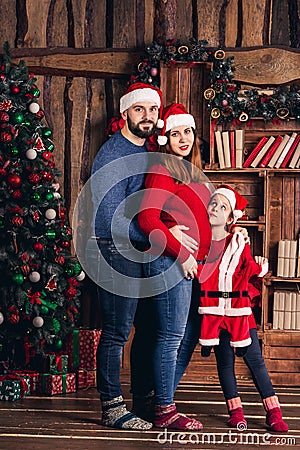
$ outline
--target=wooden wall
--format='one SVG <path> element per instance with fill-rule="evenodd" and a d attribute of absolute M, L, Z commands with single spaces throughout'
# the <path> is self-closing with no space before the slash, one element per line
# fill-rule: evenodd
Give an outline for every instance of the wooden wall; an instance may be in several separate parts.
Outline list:
<path fill-rule="evenodd" d="M 62 174 L 60 181 L 71 217 L 77 195 L 89 176 L 92 162 L 99 147 L 105 139 L 105 129 L 109 119 L 117 113 L 120 94 L 125 88 L 128 77 L 135 63 L 139 61 L 140 51 L 154 40 L 162 41 L 168 38 L 177 38 L 184 41 L 192 37 L 208 40 L 208 47 L 215 48 L 219 46 L 241 49 L 256 46 L 283 46 L 300 49 L 300 0 L 101 0 L 0 0 L 0 45 L 6 41 L 10 43 L 14 62 L 23 58 L 30 69 L 36 74 L 38 86 L 41 92 L 40 103 L 45 111 L 45 117 L 53 132 L 56 163 Z"/>

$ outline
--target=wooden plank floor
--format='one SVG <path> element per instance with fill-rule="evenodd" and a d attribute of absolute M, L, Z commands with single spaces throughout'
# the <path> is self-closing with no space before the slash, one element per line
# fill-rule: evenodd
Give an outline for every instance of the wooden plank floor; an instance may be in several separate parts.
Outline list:
<path fill-rule="evenodd" d="M 101 426 L 99 409 L 100 405 L 98 394 L 95 389 L 81 390 L 76 393 L 63 396 L 41 397 L 33 396 L 14 402 L 0 402 L 0 450 L 50 450 L 54 449 L 75 450 L 114 449 L 126 450 L 133 449 L 211 449 L 241 449 L 272 448 L 276 445 L 282 448 L 300 449 L 300 388 L 277 388 L 285 418 L 289 424 L 291 430 L 285 434 L 270 434 L 265 427 L 264 422 L 265 417 L 259 396 L 253 386 L 241 386 L 240 391 L 248 424 L 248 430 L 241 433 L 229 429 L 226 425 L 227 412 L 220 388 L 217 384 L 209 385 L 183 380 L 178 389 L 176 400 L 179 410 L 193 417 L 197 417 L 203 422 L 204 428 L 202 433 L 180 433 L 155 429 L 144 432 L 115 430 Z M 131 401 L 128 384 L 125 378 L 124 396 L 129 406 Z"/>

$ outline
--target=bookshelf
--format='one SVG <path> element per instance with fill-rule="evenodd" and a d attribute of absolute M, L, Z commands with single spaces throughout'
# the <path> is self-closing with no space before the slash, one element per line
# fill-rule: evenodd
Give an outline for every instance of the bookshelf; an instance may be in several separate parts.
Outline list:
<path fill-rule="evenodd" d="M 262 117 L 253 117 L 249 122 L 241 122 L 234 126 L 230 124 L 217 124 L 212 120 L 203 100 L 203 92 L 210 86 L 209 75 L 210 65 L 199 63 L 190 68 L 181 63 L 169 68 L 165 66 L 161 72 L 161 85 L 166 95 L 166 104 L 174 101 L 183 103 L 195 117 L 199 136 L 210 145 L 207 158 L 206 156 L 204 172 L 214 185 L 229 184 L 248 199 L 249 205 L 246 212 L 249 219 L 237 222 L 248 228 L 253 255 L 264 255 L 269 258 L 270 271 L 262 283 L 262 291 L 261 302 L 256 315 L 258 319 L 258 331 L 263 353 L 272 381 L 276 385 L 300 386 L 300 330 L 273 329 L 274 291 L 285 291 L 300 292 L 300 278 L 277 277 L 278 242 L 283 239 L 297 240 L 300 230 L 300 169 L 294 168 L 257 167 L 237 168 L 227 167 L 220 170 L 215 132 L 242 130 L 243 136 L 243 162 L 249 156 L 259 141 L 264 137 L 269 138 L 300 133 L 300 120 L 295 119 L 265 122 Z M 197 348 L 185 375 L 197 380 L 214 383 L 218 381 L 213 354 L 207 359 L 201 358 Z M 239 382 L 252 383 L 250 374 L 242 361 L 237 358 L 236 371 Z M 183 77 L 185 82 L 182 87 Z M 268 82 L 266 77 L 266 87 Z"/>

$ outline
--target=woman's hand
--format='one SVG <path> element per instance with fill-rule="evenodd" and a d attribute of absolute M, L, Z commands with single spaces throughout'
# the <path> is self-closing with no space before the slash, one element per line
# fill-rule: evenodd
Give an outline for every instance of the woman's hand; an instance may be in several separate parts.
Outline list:
<path fill-rule="evenodd" d="M 183 263 L 181 264 L 183 269 L 184 277 L 188 279 L 194 279 L 194 278 L 197 274 L 198 267 L 197 262 L 193 256 L 191 254 L 188 259 Z"/>
<path fill-rule="evenodd" d="M 198 250 L 198 244 L 196 240 L 191 237 L 187 234 L 183 232 L 189 230 L 189 228 L 183 225 L 176 225 L 172 227 L 169 230 L 178 241 L 191 253 L 193 253 Z"/>

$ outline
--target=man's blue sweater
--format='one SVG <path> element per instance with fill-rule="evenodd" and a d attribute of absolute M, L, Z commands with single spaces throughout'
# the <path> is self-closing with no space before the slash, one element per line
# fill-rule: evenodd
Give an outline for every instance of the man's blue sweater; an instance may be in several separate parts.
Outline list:
<path fill-rule="evenodd" d="M 128 240 L 128 235 L 131 241 L 142 242 L 147 242 L 146 238 L 139 227 L 137 221 L 134 217 L 139 210 L 140 196 L 127 198 L 137 192 L 142 188 L 147 167 L 147 156 L 148 154 L 146 145 L 138 146 L 132 143 L 127 139 L 118 131 L 101 147 L 96 156 L 93 164 L 92 171 L 91 187 L 94 210 L 96 214 L 95 219 L 95 235 L 103 239 L 111 239 L 112 235 L 122 239 Z"/>

